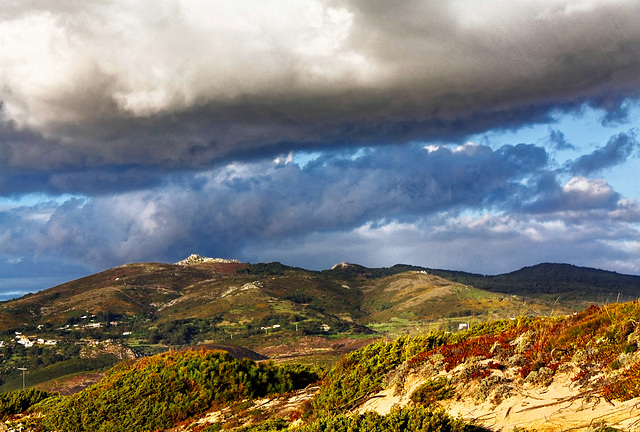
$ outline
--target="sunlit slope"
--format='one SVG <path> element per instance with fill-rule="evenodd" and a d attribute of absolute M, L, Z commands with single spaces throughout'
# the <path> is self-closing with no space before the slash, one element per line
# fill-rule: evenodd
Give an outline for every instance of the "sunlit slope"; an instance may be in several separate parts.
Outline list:
<path fill-rule="evenodd" d="M 236 360 L 222 352 L 204 350 L 168 353 L 113 367 L 101 382 L 75 395 L 63 397 L 29 391 L 3 396 L 0 400 L 0 413 L 11 428 L 20 430 L 115 431 L 171 430 L 178 428 L 210 432 L 241 427 L 243 432 L 298 430 L 305 432 L 355 430 L 367 431 L 398 430 L 430 432 L 438 430 L 465 431 L 533 430 L 541 432 L 611 430 L 632 430 L 640 420 L 637 408 L 640 398 L 640 304 L 636 301 L 590 307 L 574 314 L 556 317 L 524 317 L 488 322 L 459 333 L 442 332 L 380 340 L 348 354 L 325 374 L 317 368 L 291 364 L 255 363 L 249 360 Z"/>
<path fill-rule="evenodd" d="M 310 331 L 326 324 L 335 332 L 347 331 L 354 326 L 400 320 L 420 322 L 472 318 L 482 321 L 520 315 L 538 316 L 564 314 L 596 302 L 621 300 L 640 290 L 640 277 L 563 265 L 546 264 L 499 276 L 485 276 L 399 265 L 388 268 L 372 269 L 352 264 L 341 264 L 333 269 L 320 272 L 286 266 L 279 263 L 259 264 L 201 262 L 189 265 L 146 263 L 128 264 L 0 304 L 0 331 L 10 331 L 37 325 L 59 326 L 83 316 L 98 315 L 106 322 L 113 316 L 144 317 L 143 322 L 131 321 L 135 326 L 144 325 L 148 327 L 187 320 L 207 319 L 208 325 L 233 326 L 237 329 L 248 324 L 263 326 L 278 325 Z"/>
<path fill-rule="evenodd" d="M 13 300 L 0 304 L 0 313 L 3 318 L 0 324 L 0 330 L 6 330 L 35 320 L 56 324 L 64 323 L 70 317 L 82 316 L 87 313 L 114 313 L 130 315 L 149 314 L 155 312 L 159 307 L 183 295 L 185 289 L 194 284 L 209 280 L 220 278 L 210 266 L 180 266 L 156 263 L 138 263 L 118 267 Z"/>
<path fill-rule="evenodd" d="M 363 306 L 368 312 L 367 319 L 371 322 L 385 322 L 397 317 L 412 320 L 434 321 L 443 318 L 482 317 L 486 319 L 497 319 L 520 315 L 549 315 L 555 313 L 568 312 L 562 306 L 551 302 L 482 290 L 448 280 L 425 271 L 411 271 L 368 281 L 361 287 L 364 297 Z"/>

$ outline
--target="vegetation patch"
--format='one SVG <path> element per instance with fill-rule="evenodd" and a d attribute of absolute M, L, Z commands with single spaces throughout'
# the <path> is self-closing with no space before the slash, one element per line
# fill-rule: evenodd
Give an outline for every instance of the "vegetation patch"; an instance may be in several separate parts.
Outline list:
<path fill-rule="evenodd" d="M 50 393 L 45 392 L 35 389 L 27 389 L 25 390 L 14 391 L 0 394 L 0 419 L 5 420 L 8 416 L 22 413 L 27 410 L 32 406 L 50 397 Z"/>
<path fill-rule="evenodd" d="M 455 389 L 446 377 L 436 377 L 436 378 L 428 380 L 416 388 L 410 396 L 410 400 L 416 404 L 430 406 L 435 404 L 439 401 L 450 399 L 455 395 Z"/>
<path fill-rule="evenodd" d="M 38 385 L 53 380 L 83 372 L 106 370 L 120 361 L 113 355 L 102 355 L 94 358 L 73 358 L 55 363 L 33 371 L 28 371 L 26 375 L 27 384 L 30 386 Z M 9 379 L 0 387 L 0 391 L 13 391 L 21 389 L 23 384 L 23 379 L 21 375 L 16 375 L 14 370 L 14 376 Z M 7 373 L 11 372 L 10 369 Z"/>
<path fill-rule="evenodd" d="M 384 383 L 386 375 L 416 353 L 425 350 L 429 350 L 444 344 L 448 341 L 448 337 L 441 334 L 432 334 L 413 338 L 402 337 L 390 342 L 379 341 L 348 354 L 331 370 L 323 381 L 322 386 L 314 399 L 314 408 L 320 413 L 330 413 L 348 409 L 358 404 L 363 398 L 380 390 Z"/>
<path fill-rule="evenodd" d="M 338 414 L 319 419 L 308 425 L 296 430 L 302 432 L 347 431 L 370 432 L 404 431 L 409 432 L 489 432 L 489 430 L 450 416 L 443 411 L 432 411 L 424 407 L 407 407 L 400 409 L 396 409 L 384 416 L 374 412 L 368 412 L 358 415 Z"/>
<path fill-rule="evenodd" d="M 259 364 L 247 359 L 237 360 L 224 351 L 202 351 L 173 352 L 143 359 L 131 365 L 120 365 L 113 368 L 100 383 L 73 396 L 49 399 L 34 407 L 33 411 L 42 413 L 41 424 L 49 430 L 79 431 L 137 431 L 165 429 L 211 408 L 224 406 L 235 401 L 290 391 L 299 386 L 304 386 L 319 378 L 315 372 L 302 366 L 277 366 L 270 362 Z"/>

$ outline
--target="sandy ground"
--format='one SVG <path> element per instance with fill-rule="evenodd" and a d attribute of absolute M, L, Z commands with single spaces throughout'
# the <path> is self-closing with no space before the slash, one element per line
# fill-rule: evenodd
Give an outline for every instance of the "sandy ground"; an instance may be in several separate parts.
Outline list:
<path fill-rule="evenodd" d="M 442 405 L 452 416 L 459 416 L 478 425 L 486 427 L 493 431 L 512 432 L 516 428 L 524 428 L 531 431 L 541 432 L 576 431 L 592 431 L 604 426 L 610 426 L 626 431 L 640 431 L 640 398 L 624 402 L 608 402 L 592 391 L 573 384 L 569 373 L 557 374 L 552 384 L 546 387 L 520 383 L 513 385 L 512 395 L 497 404 L 487 401 L 479 403 L 473 396 L 473 385 L 469 387 L 467 394 L 455 400 L 448 401 Z M 361 412 L 372 410 L 386 415 L 394 406 L 404 406 L 410 404 L 409 396 L 416 387 L 425 380 L 412 376 L 407 378 L 404 390 L 399 393 L 393 388 L 384 390 L 358 407 L 356 411 Z"/>

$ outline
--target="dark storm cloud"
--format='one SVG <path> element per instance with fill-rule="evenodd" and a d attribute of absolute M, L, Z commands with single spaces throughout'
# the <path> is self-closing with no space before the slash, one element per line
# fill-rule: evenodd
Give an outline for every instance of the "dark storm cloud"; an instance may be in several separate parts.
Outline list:
<path fill-rule="evenodd" d="M 636 133 L 632 131 L 627 133 L 621 133 L 611 138 L 604 147 L 594 150 L 592 153 L 581 156 L 571 164 L 571 169 L 575 174 L 582 175 L 588 175 L 619 164 L 627 160 L 628 158 L 637 153 L 639 144 L 636 138 Z"/>
<path fill-rule="evenodd" d="M 0 210 L 0 247 L 6 256 L 61 260 L 100 269 L 133 261 L 174 262 L 191 253 L 257 261 L 274 260 L 318 269 L 344 259 L 371 265 L 389 265 L 399 262 L 488 271 L 514 270 L 512 266 L 533 264 L 531 256 L 545 257 L 545 247 L 559 257 L 567 257 L 572 247 L 582 250 L 606 250 L 612 260 L 616 246 L 606 241 L 627 241 L 635 236 L 632 226 L 640 221 L 640 205 L 634 200 L 625 200 L 603 179 L 576 177 L 562 183 L 544 148 L 534 145 L 505 145 L 496 149 L 471 143 L 453 148 L 438 146 L 381 146 L 354 151 L 336 150 L 322 153 L 302 166 L 284 158 L 232 163 L 212 169 L 172 174 L 158 187 L 139 190 Z M 639 270 L 631 259 L 626 267 L 612 264 L 611 268 Z M 618 250 L 617 255 L 626 256 L 633 252 Z M 519 252 L 526 243 L 526 254 Z"/>
<path fill-rule="evenodd" d="M 49 172 L 64 166 L 99 168 L 109 173 L 109 166 L 135 166 L 144 177 L 146 167 L 193 170 L 226 160 L 276 154 L 287 149 L 368 145 L 456 139 L 495 127 L 508 128 L 549 120 L 550 110 L 575 109 L 585 102 L 606 108 L 611 119 L 624 117 L 626 98 L 636 97 L 640 88 L 640 4 L 634 1 L 590 3 L 565 1 L 551 3 L 539 1 L 516 5 L 510 2 L 435 2 L 308 1 L 278 2 L 278 6 L 247 2 L 74 3 L 73 8 L 51 1 L 34 1 L 0 6 L 0 23 L 0 96 L 4 126 L 0 132 L 1 152 L 13 155 L 6 162 L 18 174 L 33 169 Z M 154 183 L 152 169 L 149 180 L 135 180 L 134 185 Z M 15 136 L 15 131 L 32 136 L 28 141 Z"/>
<path fill-rule="evenodd" d="M 622 100 L 617 99 L 611 100 L 605 99 L 601 101 L 593 101 L 592 104 L 598 106 L 603 109 L 605 113 L 602 117 L 601 122 L 602 126 L 614 126 L 629 123 L 629 115 L 632 104 L 630 100 L 626 98 Z"/>
<path fill-rule="evenodd" d="M 175 174 L 160 188 L 81 200 L 70 200 L 61 205 L 42 206 L 43 217 L 33 218 L 19 210 L 4 212 L 12 221 L 1 227 L 7 232 L 6 241 L 26 236 L 15 244 L 33 246 L 41 253 L 63 249 L 68 256 L 94 263 L 149 259 L 150 254 L 159 259 L 173 260 L 195 248 L 224 256 L 235 255 L 248 242 L 263 239 L 280 240 L 309 233 L 352 229 L 370 221 L 381 220 L 412 220 L 422 215 L 490 206 L 506 209 L 533 192 L 523 180 L 544 175 L 548 158 L 544 149 L 531 145 L 504 146 L 496 151 L 484 146 L 467 144 L 456 148 L 411 146 L 407 148 L 392 146 L 364 149 L 357 153 L 336 151 L 325 154 L 302 167 L 294 163 L 278 164 L 270 160 L 251 163 L 238 163 L 195 174 Z"/>

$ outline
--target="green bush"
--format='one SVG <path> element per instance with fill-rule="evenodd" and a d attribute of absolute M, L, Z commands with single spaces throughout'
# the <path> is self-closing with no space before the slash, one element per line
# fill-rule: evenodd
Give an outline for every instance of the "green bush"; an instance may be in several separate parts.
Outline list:
<path fill-rule="evenodd" d="M 248 426 L 239 428 L 234 431 L 239 432 L 276 432 L 281 431 L 287 429 L 289 424 L 286 420 L 282 419 L 270 419 L 256 425 Z"/>
<path fill-rule="evenodd" d="M 52 394 L 32 388 L 30 389 L 16 391 L 0 394 L 0 419 L 5 419 L 10 415 L 19 414 L 25 411 L 34 405 L 50 397 Z"/>
<path fill-rule="evenodd" d="M 432 405 L 439 401 L 448 399 L 454 396 L 455 390 L 450 384 L 449 380 L 445 377 L 436 377 L 436 378 L 429 380 L 417 387 L 411 395 L 410 398 L 416 404 Z"/>
<path fill-rule="evenodd" d="M 314 376 L 307 368 L 278 367 L 271 362 L 259 364 L 247 359 L 237 360 L 224 351 L 202 351 L 172 352 L 143 359 L 131 365 L 120 365 L 112 368 L 101 382 L 75 395 L 37 406 L 33 409 L 44 414 L 41 423 L 46 429 L 70 432 L 92 431 L 99 432 L 163 430 L 211 408 L 225 406 L 235 401 L 291 391 L 296 388 L 294 383 L 305 383 Z"/>
<path fill-rule="evenodd" d="M 432 411 L 424 407 L 406 407 L 399 409 L 395 409 L 386 415 L 381 415 L 375 412 L 368 412 L 357 415 L 344 413 L 327 415 L 308 424 L 293 428 L 297 432 L 384 432 L 391 431 L 414 432 L 490 432 L 489 430 L 473 425 L 462 420 L 451 417 L 442 410 Z M 289 423 L 283 419 L 270 419 L 255 425 L 242 427 L 233 430 L 239 432 L 277 432 L 288 430 Z M 217 432 L 226 429 L 225 425 L 215 424 L 206 428 L 202 432 Z"/>
<path fill-rule="evenodd" d="M 402 337 L 390 342 L 376 342 L 346 355 L 326 376 L 318 393 L 313 400 L 314 408 L 320 414 L 338 412 L 353 407 L 363 398 L 381 389 L 387 374 L 405 361 L 420 352 L 428 351 L 447 342 L 448 338 L 441 334 L 432 334 L 425 336 L 411 337 Z"/>
<path fill-rule="evenodd" d="M 383 432 L 392 431 L 415 432 L 489 432 L 488 430 L 465 422 L 460 419 L 454 419 L 443 411 L 431 411 L 424 407 L 405 407 L 405 408 L 393 410 L 385 416 L 372 412 L 368 412 L 358 415 L 339 414 L 318 419 L 311 424 L 298 428 L 295 432 Z"/>

